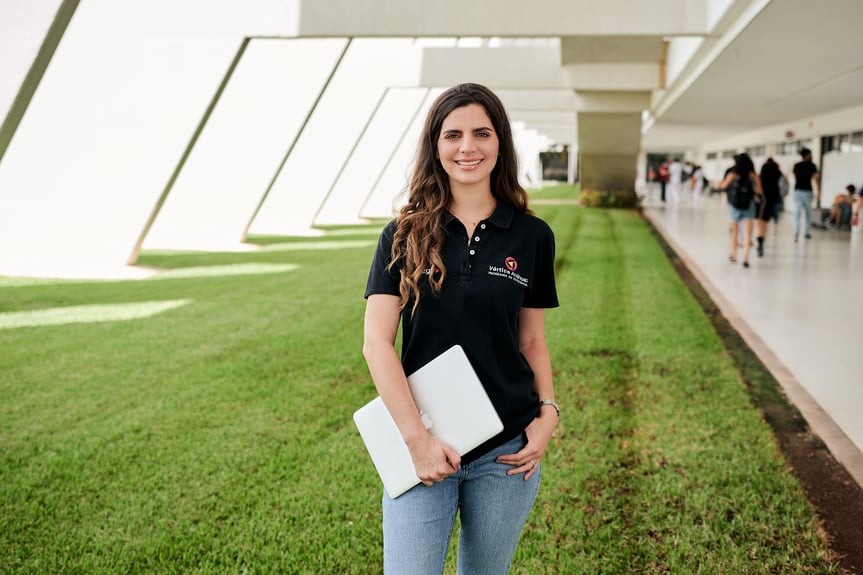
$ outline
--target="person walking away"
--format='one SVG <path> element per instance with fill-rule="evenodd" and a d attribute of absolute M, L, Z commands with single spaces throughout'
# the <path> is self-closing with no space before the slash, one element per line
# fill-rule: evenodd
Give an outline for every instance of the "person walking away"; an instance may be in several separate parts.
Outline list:
<path fill-rule="evenodd" d="M 669 166 L 669 193 L 671 202 L 676 205 L 679 203 L 683 171 L 683 165 L 676 157 Z"/>
<path fill-rule="evenodd" d="M 762 166 L 759 177 L 763 193 L 762 199 L 755 222 L 756 231 L 757 251 L 759 257 L 763 257 L 768 224 L 772 218 L 778 226 L 779 213 L 781 209 L 782 201 L 779 184 L 782 177 L 781 169 L 772 157 L 769 157 Z"/>
<path fill-rule="evenodd" d="M 554 274 L 554 238 L 551 228 L 528 209 L 527 194 L 518 181 L 518 163 L 509 118 L 500 100 L 487 87 L 465 83 L 444 91 L 432 104 L 422 129 L 405 204 L 382 232 L 372 261 L 366 290 L 363 353 L 378 392 L 403 437 L 421 483 L 394 499 L 382 493 L 384 575 L 441 575 L 457 515 L 460 520 L 457 568 L 460 575 L 507 574 L 521 533 L 539 490 L 543 456 L 559 418 L 545 328 L 545 309 L 558 306 Z M 461 457 L 451 446 L 431 435 L 423 424 L 405 377 L 456 343 L 462 346 L 503 422 L 504 432 Z M 401 358 L 394 347 L 401 322 Z"/>
<path fill-rule="evenodd" d="M 664 204 L 666 201 L 666 190 L 667 184 L 669 180 L 669 164 L 667 160 L 664 160 L 660 165 L 658 169 L 658 179 L 660 184 L 661 196 L 661 200 Z"/>
<path fill-rule="evenodd" d="M 818 168 L 812 161 L 811 149 L 801 148 L 800 153 L 802 160 L 794 165 L 793 170 L 795 180 L 793 202 L 794 200 L 794 241 L 797 242 L 800 234 L 800 219 L 802 214 L 804 221 L 804 231 L 806 239 L 811 239 L 811 212 L 814 193 L 816 205 L 820 205 L 820 184 Z"/>
<path fill-rule="evenodd" d="M 734 157 L 735 164 L 727 173 L 725 178 L 720 184 L 720 189 L 726 190 L 729 206 L 729 211 L 731 223 L 730 230 L 731 251 L 729 259 L 732 263 L 736 263 L 739 240 L 738 235 L 741 222 L 743 231 L 743 268 L 749 268 L 748 256 L 750 252 L 753 221 L 756 214 L 756 196 L 762 193 L 760 179 L 754 168 L 754 164 L 748 154 L 742 153 Z"/>
<path fill-rule="evenodd" d="M 701 197 L 704 185 L 703 169 L 698 165 L 694 165 L 690 179 L 690 188 L 692 192 L 692 203 L 693 207 L 698 207 L 700 204 Z"/>

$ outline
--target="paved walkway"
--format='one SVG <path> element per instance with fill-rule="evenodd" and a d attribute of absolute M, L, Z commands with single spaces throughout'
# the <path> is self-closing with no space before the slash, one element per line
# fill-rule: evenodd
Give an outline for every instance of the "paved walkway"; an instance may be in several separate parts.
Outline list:
<path fill-rule="evenodd" d="M 775 376 L 816 433 L 858 482 L 863 484 L 863 310 L 863 234 L 859 231 L 812 230 L 813 239 L 793 242 L 793 213 L 783 212 L 776 235 L 769 229 L 764 257 L 760 258 L 752 247 L 749 269 L 742 268 L 740 251 L 737 265 L 728 261 L 730 247 L 728 215 L 724 196 L 705 197 L 697 207 L 687 201 L 676 207 L 661 203 L 649 194 L 644 204 L 646 215 L 687 264 L 723 312 Z"/>

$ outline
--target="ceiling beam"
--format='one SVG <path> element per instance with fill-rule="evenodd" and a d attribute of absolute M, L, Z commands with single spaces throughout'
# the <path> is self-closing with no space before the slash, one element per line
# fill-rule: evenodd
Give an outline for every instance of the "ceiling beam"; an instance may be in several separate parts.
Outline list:
<path fill-rule="evenodd" d="M 516 37 L 649 35 L 653 36 L 704 35 L 708 33 L 708 3 L 703 0 L 605 0 L 601 2 L 589 0 L 476 0 L 469 2 L 457 0 L 300 0 L 298 35 L 303 36 L 403 36 L 423 37 L 446 36 L 501 36 Z"/>

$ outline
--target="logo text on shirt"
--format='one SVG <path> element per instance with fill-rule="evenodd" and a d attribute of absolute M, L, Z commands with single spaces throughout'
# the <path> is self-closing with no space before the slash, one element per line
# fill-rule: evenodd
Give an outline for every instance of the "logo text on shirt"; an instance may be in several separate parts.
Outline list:
<path fill-rule="evenodd" d="M 514 257 L 506 257 L 504 261 L 504 266 L 489 265 L 488 275 L 507 278 L 524 287 L 528 287 L 528 279 L 516 272 L 518 264 Z"/>

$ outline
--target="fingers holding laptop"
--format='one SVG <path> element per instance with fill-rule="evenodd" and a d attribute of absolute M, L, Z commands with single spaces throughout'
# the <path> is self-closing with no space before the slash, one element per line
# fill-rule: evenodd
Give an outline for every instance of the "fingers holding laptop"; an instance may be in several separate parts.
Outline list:
<path fill-rule="evenodd" d="M 426 438 L 414 445 L 408 445 L 417 475 L 424 485 L 428 486 L 441 481 L 457 472 L 460 466 L 460 457 L 458 453 L 453 447 L 429 434 Z"/>

